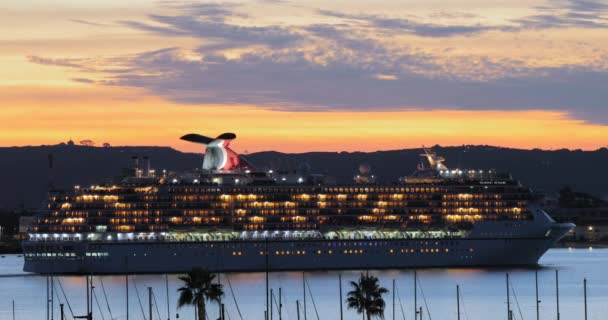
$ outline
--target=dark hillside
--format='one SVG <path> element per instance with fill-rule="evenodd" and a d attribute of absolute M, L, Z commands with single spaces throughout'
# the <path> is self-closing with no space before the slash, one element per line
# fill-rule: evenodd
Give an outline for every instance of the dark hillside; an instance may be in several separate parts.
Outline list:
<path fill-rule="evenodd" d="M 203 157 L 199 154 L 183 153 L 167 147 L 111 147 L 105 148 L 58 145 L 52 146 L 0 148 L 0 166 L 3 172 L 0 182 L 0 207 L 11 208 L 37 208 L 44 199 L 51 174 L 56 187 L 71 188 L 74 184 L 87 185 L 106 182 L 120 175 L 123 168 L 127 167 L 132 156 L 150 156 L 153 168 L 179 171 L 201 167 Z M 594 194 L 605 198 L 608 194 L 608 170 L 602 169 L 608 161 L 608 150 L 602 149 L 595 151 L 557 151 L 523 150 L 482 146 L 466 146 L 462 147 L 434 147 L 434 151 L 446 158 L 445 164 L 449 167 L 492 169 L 511 173 L 524 183 L 542 191 L 555 192 L 567 185 L 578 191 Z M 306 163 L 314 172 L 328 174 L 343 182 L 349 182 L 356 173 L 360 164 L 365 163 L 371 165 L 372 171 L 382 181 L 394 181 L 399 177 L 411 173 L 421 159 L 419 149 L 389 151 L 341 153 L 329 152 L 316 152 L 297 154 L 287 154 L 276 152 L 263 152 L 245 155 L 248 160 L 259 167 L 294 170 Z M 52 172 L 48 169 L 48 156 L 53 153 L 54 168 Z"/>

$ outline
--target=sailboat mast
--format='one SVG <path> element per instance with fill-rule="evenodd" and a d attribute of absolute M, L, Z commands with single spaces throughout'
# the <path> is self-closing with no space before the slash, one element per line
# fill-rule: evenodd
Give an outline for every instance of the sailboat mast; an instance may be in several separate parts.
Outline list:
<path fill-rule="evenodd" d="M 342 285 L 341 274 L 339 274 L 339 291 L 340 315 L 340 320 L 343 320 L 343 307 L 342 302 L 343 304 L 342 289 Z"/>
<path fill-rule="evenodd" d="M 86 275 L 86 290 L 87 308 L 87 319 L 90 320 L 91 316 L 90 296 L 90 295 L 89 275 Z"/>
<path fill-rule="evenodd" d="M 169 293 L 169 289 L 168 274 L 165 274 L 166 293 L 167 311 L 167 320 L 170 320 L 170 306 Z"/>
<path fill-rule="evenodd" d="M 506 280 L 507 298 L 507 320 L 511 320 L 511 316 L 510 301 L 510 296 L 509 279 L 509 275 L 507 272 L 506 276 Z"/>
<path fill-rule="evenodd" d="M 395 279 L 393 279 L 392 284 L 392 320 L 395 320 Z"/>
<path fill-rule="evenodd" d="M 49 298 L 49 277 L 47 274 L 46 279 L 46 319 L 49 320 L 50 318 Z"/>
<path fill-rule="evenodd" d="M 269 259 L 268 242 L 268 238 L 266 238 L 265 241 L 266 246 L 265 267 L 266 271 L 265 275 L 266 289 L 266 314 L 265 316 L 266 320 L 268 320 L 269 314 L 269 269 Z"/>
<path fill-rule="evenodd" d="M 536 301 L 536 320 L 540 320 L 539 311 L 539 305 L 540 301 L 539 299 L 538 280 L 538 270 L 535 270 L 535 283 Z"/>
<path fill-rule="evenodd" d="M 50 304 L 51 304 L 50 308 L 50 312 L 51 320 L 54 320 L 54 278 L 52 274 L 51 273 L 50 280 Z"/>
<path fill-rule="evenodd" d="M 587 281 L 585 277 L 584 282 L 584 319 L 586 320 L 588 319 L 587 304 Z"/>
<path fill-rule="evenodd" d="M 125 280 L 126 298 L 126 319 L 129 320 L 129 287 L 128 283 L 129 279 L 128 274 L 129 273 L 125 274 Z"/>
<path fill-rule="evenodd" d="M 556 268 L 555 272 L 556 282 L 556 306 L 557 316 L 557 320 L 560 320 L 559 300 L 559 278 L 558 271 Z"/>
<path fill-rule="evenodd" d="M 460 320 L 460 296 L 459 285 L 456 286 L 457 305 L 457 320 Z"/>
<path fill-rule="evenodd" d="M 303 285 L 303 306 L 304 320 L 307 320 L 306 305 L 306 285 L 305 274 L 303 271 L 302 275 Z"/>
<path fill-rule="evenodd" d="M 152 307 L 152 291 L 152 287 L 148 287 L 149 307 L 149 316 L 148 320 L 153 320 Z"/>
<path fill-rule="evenodd" d="M 415 320 L 418 319 L 418 314 L 417 299 L 417 272 L 418 271 L 414 270 L 414 302 Z"/>

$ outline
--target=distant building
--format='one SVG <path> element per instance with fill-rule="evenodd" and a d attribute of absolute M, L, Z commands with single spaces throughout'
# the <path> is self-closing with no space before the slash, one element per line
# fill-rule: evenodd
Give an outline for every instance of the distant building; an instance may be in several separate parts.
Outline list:
<path fill-rule="evenodd" d="M 560 190 L 558 196 L 546 196 L 544 199 L 544 208 L 557 222 L 570 222 L 576 224 L 576 228 L 570 231 L 565 239 L 581 241 L 608 241 L 608 203 L 599 198 L 589 194 L 575 191 L 567 187 Z"/>
<path fill-rule="evenodd" d="M 549 211 L 549 212 L 554 219 L 559 222 L 571 222 L 576 224 L 576 228 L 569 233 L 568 237 L 574 240 L 601 241 L 608 240 L 608 206 L 606 207 L 582 208 L 555 208 Z"/>

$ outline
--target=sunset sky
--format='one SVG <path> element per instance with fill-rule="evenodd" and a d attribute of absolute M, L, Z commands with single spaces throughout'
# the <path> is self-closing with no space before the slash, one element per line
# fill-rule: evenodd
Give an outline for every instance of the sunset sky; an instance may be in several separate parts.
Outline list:
<path fill-rule="evenodd" d="M 563 1 L 433 0 L 295 1 L 281 0 L 217 2 L 120 0 L 3 0 L 0 16 L 0 146 L 55 144 L 67 140 L 93 139 L 97 144 L 170 146 L 185 151 L 199 151 L 200 146 L 178 140 L 181 135 L 192 132 L 212 136 L 234 131 L 238 137 L 233 145 L 237 151 L 370 151 L 440 145 L 485 144 L 520 148 L 578 148 L 590 150 L 608 146 L 608 1 L 581 0 Z"/>

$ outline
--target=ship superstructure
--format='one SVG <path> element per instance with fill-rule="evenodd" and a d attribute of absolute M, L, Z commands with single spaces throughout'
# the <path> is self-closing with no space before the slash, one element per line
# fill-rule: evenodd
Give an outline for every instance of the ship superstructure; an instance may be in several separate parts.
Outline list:
<path fill-rule="evenodd" d="M 423 156 L 429 162 L 397 183 L 379 184 L 368 168 L 362 166 L 353 184 L 332 184 L 322 176 L 257 169 L 227 146 L 237 135 L 226 133 L 214 139 L 194 134 L 185 135 L 182 139 L 207 145 L 201 170 L 180 174 L 163 174 L 157 177 L 150 168 L 145 175 L 134 165 L 135 174 L 114 185 L 97 185 L 50 193 L 47 206 L 36 218 L 23 245 L 26 259 L 24 270 L 42 273 L 182 272 L 198 265 L 214 271 L 244 271 L 393 268 L 455 266 L 533 265 L 557 241 L 572 228 L 572 224 L 557 224 L 535 204 L 535 197 L 531 190 L 510 177 L 491 171 L 448 169 L 443 159 L 426 148 Z"/>

